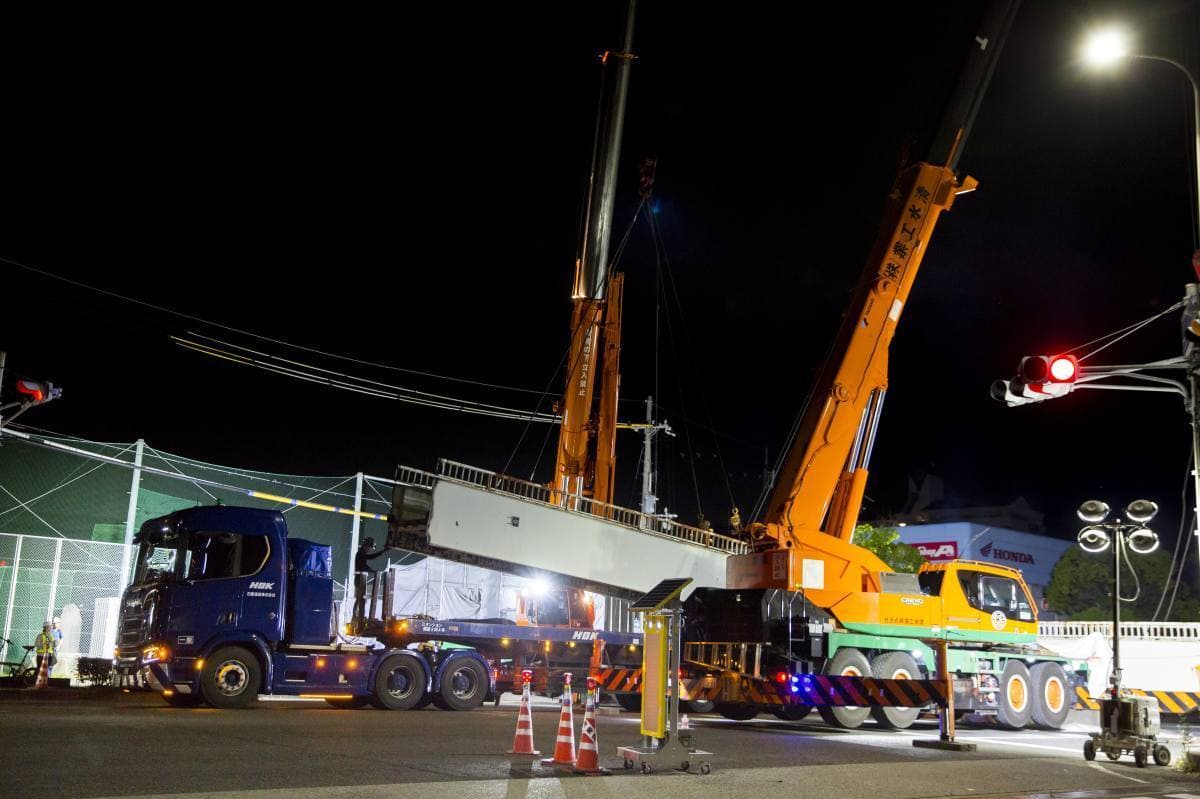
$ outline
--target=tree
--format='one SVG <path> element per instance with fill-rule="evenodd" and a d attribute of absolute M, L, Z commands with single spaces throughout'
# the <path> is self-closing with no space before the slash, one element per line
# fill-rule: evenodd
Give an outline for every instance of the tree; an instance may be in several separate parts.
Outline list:
<path fill-rule="evenodd" d="M 925 561 L 916 548 L 901 541 L 899 532 L 895 528 L 885 527 L 878 527 L 868 524 L 858 524 L 855 529 L 851 542 L 866 549 L 875 554 L 897 572 L 915 573 Z"/>
<path fill-rule="evenodd" d="M 1053 570 L 1046 592 L 1046 601 L 1051 608 L 1077 620 L 1112 620 L 1112 561 L 1110 552 L 1091 554 L 1074 547 L 1065 553 Z M 1137 597 L 1133 602 L 1121 602 L 1121 619 L 1128 621 L 1144 621 L 1153 618 L 1170 570 L 1171 555 L 1160 549 L 1146 556 L 1131 553 L 1128 561 L 1122 557 L 1121 593 L 1124 598 Z M 1194 619 L 1197 604 L 1187 583 L 1180 585 L 1171 615 L 1175 619 Z"/>

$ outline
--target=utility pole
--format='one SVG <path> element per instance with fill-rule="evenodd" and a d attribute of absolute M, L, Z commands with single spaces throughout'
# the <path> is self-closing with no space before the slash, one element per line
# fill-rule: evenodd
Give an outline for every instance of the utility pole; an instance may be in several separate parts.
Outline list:
<path fill-rule="evenodd" d="M 642 523 L 646 527 L 649 517 L 657 516 L 657 497 L 655 493 L 655 474 L 653 460 L 653 439 L 658 432 L 664 432 L 668 435 L 674 436 L 674 432 L 667 422 L 654 423 L 653 397 L 649 396 L 646 399 L 646 420 L 644 425 L 640 425 L 643 435 L 642 499 L 641 510 L 644 516 Z"/>

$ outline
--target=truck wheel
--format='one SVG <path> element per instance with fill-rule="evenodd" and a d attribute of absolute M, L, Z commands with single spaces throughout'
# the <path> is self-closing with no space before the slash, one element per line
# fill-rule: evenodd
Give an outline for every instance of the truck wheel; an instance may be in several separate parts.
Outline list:
<path fill-rule="evenodd" d="M 370 697 L 356 697 L 336 698 L 325 698 L 326 703 L 333 707 L 341 709 L 353 709 L 360 708 L 366 705 L 370 702 Z"/>
<path fill-rule="evenodd" d="M 242 708 L 256 701 L 262 682 L 261 667 L 256 656 L 243 647 L 232 646 L 218 649 L 206 658 L 201 680 L 201 692 L 203 699 L 215 708 L 223 709 Z"/>
<path fill-rule="evenodd" d="M 393 655 L 386 658 L 380 665 L 376 673 L 372 703 L 381 709 L 394 710 L 408 710 L 417 706 L 426 693 L 426 677 L 424 669 L 415 657 L 406 655 Z"/>
<path fill-rule="evenodd" d="M 197 694 L 185 694 L 176 693 L 163 696 L 165 702 L 172 707 L 181 708 L 193 708 L 199 706 L 203 701 L 203 697 Z"/>
<path fill-rule="evenodd" d="M 799 721 L 808 716 L 812 709 L 812 706 L 802 705 L 783 705 L 785 706 L 773 707 L 771 713 L 781 720 L 790 721 Z"/>
<path fill-rule="evenodd" d="M 641 712 L 642 698 L 641 694 L 619 693 L 614 695 L 617 702 L 624 711 L 631 712 Z"/>
<path fill-rule="evenodd" d="M 1142 768 L 1146 767 L 1148 759 L 1148 753 L 1146 747 L 1140 745 L 1134 748 L 1134 760 L 1137 767 Z"/>
<path fill-rule="evenodd" d="M 735 721 L 743 721 L 755 718 L 759 712 L 755 706 L 738 703 L 716 703 L 715 708 L 717 713 L 727 719 Z"/>
<path fill-rule="evenodd" d="M 1043 662 L 1034 665 L 1030 670 L 1030 678 L 1034 693 L 1031 709 L 1032 722 L 1038 728 L 1050 730 L 1061 729 L 1067 718 L 1070 708 L 1066 673 L 1058 662 Z"/>
<path fill-rule="evenodd" d="M 1030 673 L 1023 662 L 1011 658 L 1006 664 L 1000 679 L 1000 692 L 997 719 L 999 726 L 1007 729 L 1016 730 L 1024 728 L 1029 722 L 1031 715 L 1031 707 L 1034 703 L 1030 686 Z"/>
<path fill-rule="evenodd" d="M 689 700 L 685 702 L 681 702 L 681 710 L 692 713 L 701 714 L 713 713 L 715 707 L 715 703 L 709 700 Z"/>
<path fill-rule="evenodd" d="M 871 670 L 874 678 L 896 680 L 909 680 L 920 679 L 921 673 L 915 660 L 908 652 L 894 651 L 878 655 L 871 662 Z M 914 723 L 921 709 L 914 707 L 871 707 L 870 713 L 879 725 L 886 728 L 907 729 Z"/>
<path fill-rule="evenodd" d="M 479 662 L 469 657 L 460 657 L 448 666 L 441 679 L 440 697 L 451 710 L 470 710 L 480 706 L 489 689 L 487 672 Z"/>
<path fill-rule="evenodd" d="M 825 674 L 834 676 L 872 677 L 871 666 L 864 655 L 856 648 L 842 648 L 826 665 Z M 832 726 L 851 729 L 860 727 L 870 714 L 870 707 L 820 706 L 818 710 L 824 722 Z"/>

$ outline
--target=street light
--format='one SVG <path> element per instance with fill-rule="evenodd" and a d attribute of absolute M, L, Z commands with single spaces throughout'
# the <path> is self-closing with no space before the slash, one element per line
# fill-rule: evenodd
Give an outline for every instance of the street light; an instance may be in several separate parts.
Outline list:
<path fill-rule="evenodd" d="M 1106 28 L 1093 31 L 1085 40 L 1083 51 L 1083 59 L 1086 64 L 1099 68 L 1113 67 L 1129 58 L 1156 61 L 1169 64 L 1183 73 L 1190 83 L 1192 90 L 1195 139 L 1197 203 L 1198 217 L 1196 221 L 1196 241 L 1200 244 L 1200 84 L 1192 73 L 1184 64 L 1167 57 L 1131 52 L 1128 35 L 1120 28 Z"/>
<path fill-rule="evenodd" d="M 1106 522 L 1111 512 L 1109 504 L 1098 500 L 1090 500 L 1083 503 L 1077 511 L 1078 517 L 1088 525 L 1077 534 L 1077 542 L 1086 553 L 1099 553 L 1112 548 L 1113 598 L 1113 656 L 1110 680 L 1110 695 L 1115 699 L 1120 695 L 1121 677 L 1119 650 L 1120 600 L 1120 561 L 1127 548 L 1137 554 L 1148 554 L 1157 549 L 1159 543 L 1157 534 L 1146 526 L 1158 512 L 1158 504 L 1148 500 L 1136 500 L 1128 504 L 1124 511 L 1127 522 L 1118 517 Z"/>
<path fill-rule="evenodd" d="M 1183 64 L 1168 57 L 1132 52 L 1128 34 L 1119 28 L 1111 27 L 1093 31 L 1085 40 L 1083 51 L 1084 62 L 1098 68 L 1111 67 L 1131 58 L 1162 62 L 1173 66 L 1185 75 L 1192 89 L 1192 104 L 1195 139 L 1195 169 L 1197 218 L 1195 222 L 1194 241 L 1200 248 L 1200 84 L 1195 75 Z M 1192 471 L 1196 506 L 1200 504 L 1200 376 L 1200 346 L 1191 343 L 1185 352 L 1190 392 L 1187 400 L 1193 433 L 1193 456 Z M 1197 512 L 1197 524 L 1193 533 L 1198 539 L 1198 560 L 1200 560 L 1200 512 Z M 1200 278 L 1200 249 L 1193 255 L 1193 263 Z M 1189 285 L 1187 291 L 1189 300 L 1193 299 L 1197 287 Z M 1189 305 L 1185 312 L 1185 317 L 1193 306 Z"/>

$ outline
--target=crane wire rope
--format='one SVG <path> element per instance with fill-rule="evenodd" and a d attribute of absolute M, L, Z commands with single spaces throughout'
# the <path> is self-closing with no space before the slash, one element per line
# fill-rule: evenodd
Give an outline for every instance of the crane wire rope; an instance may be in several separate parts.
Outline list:
<path fill-rule="evenodd" d="M 677 285 L 666 249 L 666 245 L 656 222 L 651 218 L 651 230 L 658 247 L 662 250 L 662 258 L 672 299 L 674 299 L 683 332 L 684 345 L 693 372 L 699 377 L 699 371 L 696 364 L 695 349 L 692 343 Z M 731 508 L 737 507 L 737 501 L 734 495 L 719 441 L 714 434 L 713 439 L 716 455 Z M 700 396 L 701 407 L 711 431 L 712 420 L 707 398 L 707 393 L 704 389 L 703 382 L 700 382 L 698 392 Z"/>
<path fill-rule="evenodd" d="M 664 315 L 676 381 L 681 407 L 686 411 L 686 401 L 680 371 L 678 354 L 676 348 L 677 340 L 671 320 L 670 308 Z M 689 427 L 686 423 L 683 427 L 698 518 L 703 516 L 703 508 L 695 466 L 695 454 Z M 663 275 L 664 254 L 659 246 L 659 240 L 653 222 L 651 222 L 652 237 L 655 245 L 656 278 L 659 291 L 669 299 Z"/>
<path fill-rule="evenodd" d="M 569 357 L 575 339 L 582 330 L 586 320 L 582 317 L 573 326 L 565 349 L 556 368 L 547 382 L 534 406 L 536 411 L 546 399 Z M 638 219 L 645 204 L 645 198 L 636 207 L 633 217 L 628 224 L 609 268 L 615 270 L 619 263 L 632 230 Z M 506 473 L 512 464 L 532 424 L 532 417 L 526 423 L 517 439 L 501 472 Z M 534 481 L 537 469 L 554 428 L 549 428 L 530 472 L 530 482 Z M 581 349 L 567 373 L 574 369 L 583 353 Z M 564 398 L 566 388 L 564 385 Z"/>

